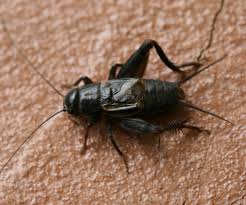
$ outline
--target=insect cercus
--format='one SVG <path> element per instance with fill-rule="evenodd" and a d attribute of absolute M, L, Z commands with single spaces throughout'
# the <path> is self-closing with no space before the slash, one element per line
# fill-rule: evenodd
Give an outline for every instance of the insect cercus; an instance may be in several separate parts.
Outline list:
<path fill-rule="evenodd" d="M 194 129 L 198 131 L 203 131 L 199 127 L 187 124 L 189 120 L 177 118 L 169 122 L 164 126 L 153 124 L 145 120 L 146 116 L 159 115 L 166 111 L 170 112 L 175 111 L 178 106 L 185 107 L 206 113 L 212 115 L 229 123 L 232 123 L 218 115 L 198 107 L 186 101 L 184 92 L 181 87 L 186 82 L 201 72 L 223 59 L 222 58 L 201 69 L 197 69 L 202 65 L 198 62 L 189 62 L 179 65 L 177 65 L 170 61 L 162 49 L 156 41 L 149 39 L 144 42 L 130 57 L 124 64 L 114 64 L 110 70 L 107 82 L 94 82 L 88 77 L 82 76 L 73 84 L 73 88 L 64 96 L 50 83 L 45 79 L 21 52 L 22 56 L 26 59 L 33 69 L 37 71 L 46 82 L 61 95 L 64 97 L 63 108 L 51 116 L 38 126 L 24 141 L 1 168 L 0 174 L 12 158 L 17 152 L 34 133 L 38 129 L 47 121 L 59 113 L 66 112 L 73 117 L 78 119 L 83 118 L 88 122 L 85 129 L 84 148 L 85 151 L 89 128 L 102 118 L 106 120 L 108 137 L 119 154 L 123 159 L 127 169 L 127 163 L 123 154 L 114 139 L 112 132 L 112 121 L 116 121 L 122 128 L 131 132 L 142 133 L 159 133 L 176 129 Z M 149 51 L 154 47 L 160 58 L 165 65 L 173 71 L 179 73 L 184 73 L 181 68 L 191 66 L 196 68 L 194 72 L 188 76 L 175 82 L 171 82 L 151 79 L 144 79 L 142 78 L 148 62 Z M 79 86 L 82 81 L 83 85 Z"/>

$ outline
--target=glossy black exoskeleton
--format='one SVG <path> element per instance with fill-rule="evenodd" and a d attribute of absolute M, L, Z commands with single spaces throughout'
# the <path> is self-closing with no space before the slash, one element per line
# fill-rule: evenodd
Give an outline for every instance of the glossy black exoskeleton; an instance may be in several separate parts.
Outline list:
<path fill-rule="evenodd" d="M 184 129 L 182 128 L 195 129 L 202 132 L 201 128 L 187 124 L 187 119 L 176 119 L 163 126 L 155 125 L 143 119 L 143 116 L 147 116 L 153 114 L 157 115 L 169 110 L 174 110 L 178 106 L 182 106 L 194 109 L 214 116 L 228 122 L 227 120 L 217 115 L 197 107 L 185 101 L 185 97 L 184 92 L 180 86 L 184 83 L 212 65 L 221 60 L 221 59 L 199 70 L 201 64 L 197 62 L 190 62 L 179 65 L 176 65 L 170 61 L 156 41 L 152 40 L 146 40 L 140 47 L 124 64 L 117 64 L 113 65 L 109 73 L 108 81 L 101 83 L 95 83 L 89 78 L 85 76 L 80 77 L 73 85 L 75 88 L 71 89 L 64 98 L 64 108 L 51 116 L 36 128 L 25 140 L 14 153 L 5 164 L 0 171 L 0 173 L 15 154 L 40 126 L 57 114 L 62 112 L 66 112 L 74 118 L 85 118 L 88 122 L 85 133 L 84 148 L 85 151 L 89 128 L 97 122 L 102 115 L 106 119 L 108 135 L 113 145 L 123 159 L 127 168 L 126 161 L 122 152 L 117 145 L 112 134 L 112 121 L 116 121 L 123 128 L 131 132 L 146 134 L 147 133 L 158 133 L 175 129 Z M 170 82 L 158 80 L 146 79 L 142 79 L 145 70 L 148 62 L 149 50 L 154 47 L 160 58 L 165 65 L 175 72 L 180 73 L 185 73 L 180 68 L 192 66 L 197 68 L 195 72 L 182 80 L 175 82 Z M 82 86 L 78 85 L 83 82 Z M 36 68 L 32 66 L 37 72 Z M 116 70 L 120 68 L 118 72 Z M 62 94 L 58 91 L 61 96 Z"/>

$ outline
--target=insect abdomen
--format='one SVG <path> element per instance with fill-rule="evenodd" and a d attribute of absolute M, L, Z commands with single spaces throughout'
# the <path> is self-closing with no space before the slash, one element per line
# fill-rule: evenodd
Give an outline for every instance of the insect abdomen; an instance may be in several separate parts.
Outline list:
<path fill-rule="evenodd" d="M 148 113 L 156 113 L 164 111 L 169 109 L 173 107 L 178 103 L 179 99 L 184 98 L 184 94 L 182 90 L 178 86 L 176 83 L 169 82 L 165 81 L 155 80 L 144 80 L 145 90 L 144 107 L 144 111 Z"/>

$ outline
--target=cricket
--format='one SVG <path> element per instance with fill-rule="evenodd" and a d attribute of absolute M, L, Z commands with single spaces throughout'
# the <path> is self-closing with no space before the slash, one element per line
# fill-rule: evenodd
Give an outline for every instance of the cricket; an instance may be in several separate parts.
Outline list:
<path fill-rule="evenodd" d="M 33 69 L 42 77 L 45 82 L 61 96 L 63 97 L 63 107 L 45 120 L 30 133 L 4 164 L 0 170 L 0 174 L 25 143 L 29 140 L 40 127 L 55 116 L 61 113 L 66 113 L 79 123 L 81 119 L 86 120 L 85 132 L 83 146 L 83 152 L 85 151 L 90 128 L 103 118 L 107 127 L 106 131 L 111 143 L 123 160 L 128 173 L 128 165 L 123 153 L 117 144 L 112 133 L 112 122 L 117 122 L 118 126 L 130 132 L 144 134 L 155 134 L 175 130 L 190 129 L 202 132 L 204 129 L 189 123 L 189 119 L 183 118 L 178 118 L 171 120 L 163 126 L 152 123 L 148 121 L 148 117 L 161 115 L 166 112 L 174 112 L 179 107 L 183 107 L 205 113 L 231 124 L 231 122 L 217 114 L 199 107 L 194 104 L 187 101 L 185 95 L 182 85 L 210 67 L 224 59 L 225 56 L 202 68 L 202 64 L 198 61 L 194 61 L 188 62 L 178 65 L 172 62 L 166 55 L 161 47 L 155 40 L 147 39 L 142 44 L 124 63 L 118 63 L 113 65 L 109 71 L 108 80 L 104 82 L 95 82 L 87 76 L 83 75 L 73 83 L 70 89 L 65 96 L 49 82 L 17 47 L 19 54 L 29 65 Z M 174 72 L 184 76 L 186 72 L 181 68 L 188 67 L 194 67 L 194 72 L 184 77 L 180 80 L 172 82 L 155 79 L 147 79 L 143 78 L 148 62 L 150 51 L 154 47 L 162 62 L 170 69 Z M 6 33 L 11 37 L 3 21 L 3 26 Z M 13 45 L 15 42 L 11 38 Z"/>

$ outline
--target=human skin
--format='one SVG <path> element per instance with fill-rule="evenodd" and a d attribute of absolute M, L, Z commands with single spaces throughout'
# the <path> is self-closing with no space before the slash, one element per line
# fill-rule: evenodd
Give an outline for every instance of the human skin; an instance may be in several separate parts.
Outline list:
<path fill-rule="evenodd" d="M 73 123 L 66 114 L 60 114 L 41 127 L 8 164 L 0 175 L 0 204 L 242 204 L 246 203 L 246 108 L 246 71 L 245 20 L 246 6 L 244 0 L 232 1 L 226 0 L 215 24 L 212 44 L 203 54 L 204 59 L 203 63 L 207 64 L 227 54 L 223 61 L 203 72 L 183 86 L 188 100 L 201 107 L 219 114 L 234 122 L 233 126 L 210 116 L 196 112 L 191 113 L 191 124 L 203 127 L 211 131 L 212 134 L 188 132 L 165 133 L 158 135 L 149 135 L 145 137 L 125 132 L 115 126 L 113 133 L 128 162 L 130 174 L 127 174 L 122 160 L 110 143 L 104 131 L 104 123 L 99 123 L 90 130 L 87 149 L 84 155 L 80 154 L 85 129 Z M 80 75 L 87 75 L 95 81 L 106 81 L 111 64 L 124 62 L 132 54 L 145 39 L 150 38 L 156 40 L 172 60 L 178 63 L 196 60 L 200 52 L 208 44 L 213 18 L 221 5 L 221 1 L 148 1 L 140 0 L 132 2 L 120 1 L 35 1 L 13 0 L 0 2 L 0 17 L 4 22 L 16 44 L 15 46 L 1 25 L 0 31 L 0 125 L 2 132 L 0 136 L 0 165 L 4 163 L 34 128 L 54 112 L 62 108 L 63 99 L 43 80 L 21 56 L 18 48 L 23 52 L 35 67 L 44 62 L 38 69 L 62 94 L 68 92 L 64 85 L 72 84 Z M 153 49 L 144 77 L 174 81 L 178 76 L 164 66 Z M 161 139 L 160 149 L 157 144 L 158 137 Z"/>

